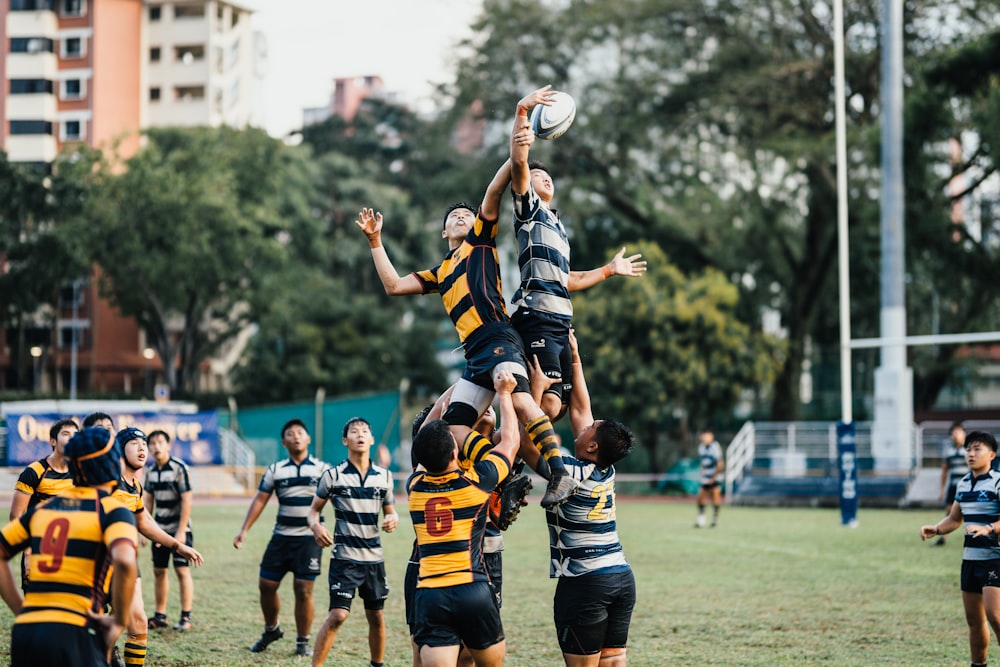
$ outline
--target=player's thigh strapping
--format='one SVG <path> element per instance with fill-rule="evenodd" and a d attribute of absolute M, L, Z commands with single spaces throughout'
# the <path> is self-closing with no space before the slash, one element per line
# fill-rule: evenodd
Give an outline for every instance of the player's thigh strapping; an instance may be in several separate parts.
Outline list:
<path fill-rule="evenodd" d="M 484 650 L 504 640 L 504 634 L 496 599 L 488 582 L 479 581 L 470 583 L 440 588 L 418 588 L 414 598 L 416 622 L 413 635 L 415 643 L 419 646 L 443 647 L 464 644 L 472 650 Z"/>
<path fill-rule="evenodd" d="M 443 420 L 452 425 L 463 425 L 471 427 L 494 399 L 494 374 L 501 370 L 508 370 L 515 376 L 517 383 L 516 391 L 530 391 L 526 364 L 520 337 L 508 322 L 488 324 L 484 333 L 473 342 L 466 341 L 466 368 L 461 379 L 457 382 Z"/>
<path fill-rule="evenodd" d="M 330 597 L 329 609 L 341 608 L 349 611 L 356 591 L 364 602 L 365 609 L 375 611 L 383 609 L 385 600 L 388 596 L 389 592 L 384 563 L 359 563 L 333 558 L 330 561 L 328 577 Z"/>
<path fill-rule="evenodd" d="M 635 581 L 632 571 L 592 574 L 575 577 L 559 577 L 554 598 L 554 618 L 559 644 L 564 653 L 579 655 L 592 655 L 606 648 L 624 648 L 627 644 L 629 626 L 636 599 Z"/>
<path fill-rule="evenodd" d="M 322 550 L 313 537 L 291 537 L 279 535 L 273 535 L 260 562 L 259 577 L 272 581 L 280 581 L 287 572 L 292 572 L 295 579 L 313 581 L 320 574 Z"/>

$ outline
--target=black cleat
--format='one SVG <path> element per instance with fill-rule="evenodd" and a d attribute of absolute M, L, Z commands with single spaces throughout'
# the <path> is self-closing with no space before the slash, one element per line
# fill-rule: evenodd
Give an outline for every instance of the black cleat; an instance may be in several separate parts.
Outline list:
<path fill-rule="evenodd" d="M 263 652 L 272 643 L 283 637 L 283 632 L 279 626 L 272 630 L 265 630 L 262 634 L 259 640 L 250 647 L 250 651 L 256 653 Z"/>
<path fill-rule="evenodd" d="M 124 662 L 120 654 L 119 649 L 117 645 L 115 645 L 112 650 L 110 663 L 110 667 L 126 667 Z"/>
<path fill-rule="evenodd" d="M 311 657 L 313 654 L 312 650 L 310 649 L 308 640 L 303 641 L 298 639 L 296 643 L 296 648 L 295 655 L 299 657 Z"/>
<path fill-rule="evenodd" d="M 546 490 L 541 502 L 541 506 L 547 509 L 560 504 L 568 499 L 577 488 L 578 483 L 563 470 L 561 471 L 553 471 L 553 476 L 548 482 Z"/>
<path fill-rule="evenodd" d="M 518 473 L 507 479 L 499 490 L 499 497 L 496 509 L 496 516 L 492 517 L 496 526 L 501 530 L 506 531 L 516 519 L 521 508 L 527 504 L 525 498 L 533 486 L 529 476 L 523 473 Z"/>

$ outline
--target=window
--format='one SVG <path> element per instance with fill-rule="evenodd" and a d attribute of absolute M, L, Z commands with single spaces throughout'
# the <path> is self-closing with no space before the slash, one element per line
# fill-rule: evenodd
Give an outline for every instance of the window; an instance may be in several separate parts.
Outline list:
<path fill-rule="evenodd" d="M 79 58 L 84 55 L 83 44 L 83 38 L 79 37 L 67 37 L 62 40 L 62 58 Z"/>
<path fill-rule="evenodd" d="M 83 16 L 85 12 L 85 0 L 60 0 L 60 14 L 63 16 Z"/>
<path fill-rule="evenodd" d="M 9 135 L 52 135 L 52 123 L 47 121 L 39 120 L 11 120 L 9 123 Z"/>
<path fill-rule="evenodd" d="M 11 95 L 20 94 L 51 94 L 53 91 L 53 82 L 45 79 L 11 79 L 9 89 Z"/>
<path fill-rule="evenodd" d="M 22 38 L 10 38 L 10 53 L 38 53 L 45 52 L 54 53 L 54 43 L 52 39 L 38 37 Z"/>
<path fill-rule="evenodd" d="M 174 6 L 174 19 L 199 18 L 203 18 L 205 15 L 205 4 L 178 4 Z"/>
<path fill-rule="evenodd" d="M 158 5 L 154 5 L 149 7 L 149 21 L 158 21 L 161 19 L 162 11 L 162 7 Z"/>
<path fill-rule="evenodd" d="M 159 62 L 161 57 L 161 51 L 160 47 L 151 47 L 149 51 L 149 58 L 150 62 Z"/>
<path fill-rule="evenodd" d="M 63 81 L 61 95 L 62 99 L 71 100 L 80 99 L 84 97 L 84 89 L 82 79 L 67 79 Z"/>
<path fill-rule="evenodd" d="M 194 62 L 203 60 L 205 56 L 205 49 L 204 45 L 187 45 L 175 47 L 174 52 L 176 61 L 186 64 L 190 64 Z"/>
<path fill-rule="evenodd" d="M 179 86 L 175 88 L 175 99 L 182 102 L 186 101 L 199 100 L 204 99 L 205 95 L 205 86 Z"/>
<path fill-rule="evenodd" d="M 151 87 L 149 90 L 149 100 L 153 102 L 159 101 L 161 98 L 161 91 L 160 87 Z"/>
<path fill-rule="evenodd" d="M 55 0 L 11 0 L 10 7 L 11 11 L 29 11 L 54 10 L 54 6 Z"/>
<path fill-rule="evenodd" d="M 78 141 L 82 139 L 82 122 L 78 120 L 66 120 L 63 124 L 61 136 L 61 140 L 66 141 Z"/>

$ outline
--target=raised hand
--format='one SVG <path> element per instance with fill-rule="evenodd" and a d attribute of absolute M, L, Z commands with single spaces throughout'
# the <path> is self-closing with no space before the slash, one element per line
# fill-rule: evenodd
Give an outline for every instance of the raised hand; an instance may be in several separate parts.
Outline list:
<path fill-rule="evenodd" d="M 627 248 L 623 247 L 614 257 L 609 265 L 611 270 L 611 275 L 619 275 L 629 277 L 638 277 L 645 273 L 647 269 L 647 261 L 641 261 L 641 254 L 635 254 L 628 257 L 623 257 Z"/>

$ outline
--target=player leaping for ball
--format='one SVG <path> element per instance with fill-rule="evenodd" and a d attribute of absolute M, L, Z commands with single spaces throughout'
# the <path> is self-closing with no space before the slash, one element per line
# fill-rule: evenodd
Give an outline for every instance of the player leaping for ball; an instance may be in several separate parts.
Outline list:
<path fill-rule="evenodd" d="M 382 215 L 367 208 L 362 210 L 356 223 L 368 239 L 376 269 L 388 295 L 439 293 L 463 344 L 467 365 L 462 377 L 457 384 L 443 418 L 452 428 L 460 442 L 494 399 L 494 377 L 499 371 L 509 370 L 517 380 L 513 401 L 519 420 L 548 463 L 552 473 L 541 503 L 546 508 L 565 501 L 577 484 L 565 474 L 550 420 L 532 400 L 529 389 L 527 363 L 519 336 L 510 323 L 502 293 L 496 237 L 501 197 L 510 180 L 510 163 L 508 159 L 496 173 L 488 187 L 478 212 L 466 203 L 453 204 L 446 213 L 442 235 L 449 243 L 449 252 L 436 267 L 400 277 L 381 243 Z M 515 143 L 529 143 L 534 139 L 530 127 L 519 127 L 511 141 Z M 552 93 L 542 90 L 528 97 L 531 105 L 548 104 Z"/>
<path fill-rule="evenodd" d="M 533 132 L 527 141 L 511 141 L 511 187 L 521 283 L 511 302 L 516 308 L 510 320 L 521 337 L 524 349 L 537 358 L 545 375 L 554 381 L 542 399 L 542 409 L 554 421 L 565 412 L 571 389 L 572 370 L 569 365 L 568 335 L 573 313 L 570 292 L 586 289 L 614 275 L 637 277 L 645 274 L 646 264 L 638 253 L 625 258 L 624 246 L 605 266 L 585 271 L 571 271 L 570 266 L 570 248 L 566 230 L 555 210 L 550 207 L 555 193 L 554 182 L 547 168 L 539 162 L 528 163 L 529 151 L 534 139 Z M 539 98 L 556 93 L 546 86 L 527 95 L 518 103 L 514 131 L 532 128 L 528 114 Z"/>

